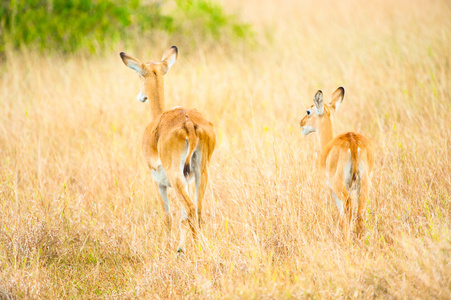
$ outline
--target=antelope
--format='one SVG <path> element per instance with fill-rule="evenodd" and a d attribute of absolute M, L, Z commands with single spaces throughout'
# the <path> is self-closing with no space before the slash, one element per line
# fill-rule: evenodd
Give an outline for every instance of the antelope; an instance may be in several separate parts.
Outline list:
<path fill-rule="evenodd" d="M 165 223 L 171 236 L 172 218 L 168 196 L 168 188 L 172 187 L 181 206 L 180 237 L 177 253 L 184 253 L 187 232 L 190 228 L 195 241 L 202 221 L 202 204 L 208 179 L 208 173 L 207 168 L 216 145 L 216 138 L 213 124 L 205 119 L 196 109 L 187 109 L 180 107 L 175 107 L 169 110 L 165 110 L 164 92 L 164 76 L 176 61 L 179 52 L 175 45 L 165 51 L 160 62 L 153 62 L 143 63 L 137 59 L 123 52 L 119 53 L 124 65 L 134 70 L 139 74 L 141 83 L 137 100 L 141 102 L 149 102 L 151 111 L 151 121 L 145 130 L 142 141 L 142 147 L 145 159 L 150 169 L 152 177 L 159 192 L 158 197 L 165 212 Z M 193 201 L 188 192 L 188 183 L 194 179 L 195 186 L 195 196 Z"/>
<path fill-rule="evenodd" d="M 343 87 L 339 87 L 332 95 L 332 101 L 328 104 L 324 104 L 322 91 L 318 90 L 313 99 L 314 104 L 307 108 L 306 114 L 300 122 L 300 126 L 304 135 L 316 132 L 319 139 L 321 150 L 320 165 L 325 174 L 327 186 L 330 192 L 331 197 L 335 202 L 338 209 L 341 221 L 345 221 L 345 216 L 349 217 L 344 227 L 349 228 L 353 216 L 352 202 L 357 202 L 357 226 L 356 230 L 358 238 L 361 237 L 364 226 L 363 215 L 368 196 L 369 189 L 371 182 L 371 175 L 374 162 L 374 152 L 371 144 L 369 140 L 361 134 L 353 132 L 344 133 L 334 137 L 333 116 L 343 100 L 345 91 Z"/>

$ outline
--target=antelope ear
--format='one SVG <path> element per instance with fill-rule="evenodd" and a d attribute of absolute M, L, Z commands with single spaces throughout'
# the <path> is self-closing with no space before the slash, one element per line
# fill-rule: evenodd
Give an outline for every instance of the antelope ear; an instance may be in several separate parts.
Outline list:
<path fill-rule="evenodd" d="M 332 99 L 330 105 L 335 112 L 341 104 L 344 98 L 345 91 L 343 87 L 339 87 L 332 95 Z"/>
<path fill-rule="evenodd" d="M 123 52 L 121 52 L 120 55 L 123 62 L 126 66 L 136 71 L 139 75 L 144 76 L 147 74 L 147 70 L 143 63 L 137 59 Z"/>
<path fill-rule="evenodd" d="M 319 116 L 323 114 L 324 103 L 323 105 L 323 95 L 321 90 L 318 90 L 316 94 L 315 95 L 313 100 Z"/>
<path fill-rule="evenodd" d="M 178 54 L 178 50 L 176 46 L 172 46 L 164 52 L 162 59 L 162 62 L 166 62 L 167 64 L 167 68 L 164 73 L 164 74 L 167 73 L 174 63 L 176 62 Z"/>

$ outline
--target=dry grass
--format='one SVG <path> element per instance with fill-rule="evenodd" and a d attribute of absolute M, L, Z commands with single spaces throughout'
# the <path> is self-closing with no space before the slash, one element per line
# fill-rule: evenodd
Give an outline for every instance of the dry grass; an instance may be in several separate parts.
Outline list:
<path fill-rule="evenodd" d="M 451 109 L 451 7 L 447 1 L 260 1 L 246 1 L 224 2 L 230 10 L 241 8 L 242 16 L 255 24 L 260 44 L 258 48 L 199 50 L 186 57 L 180 44 L 179 60 L 166 77 L 167 108 L 178 105 L 197 108 L 217 126 L 218 145 L 210 167 L 210 181 L 205 202 L 205 222 L 201 244 L 195 245 L 189 239 L 187 255 L 180 259 L 175 258 L 176 239 L 168 241 L 163 224 L 164 220 L 149 173 L 143 162 L 140 146 L 141 135 L 150 117 L 149 107 L 134 100 L 139 85 L 137 76 L 122 64 L 117 51 L 106 58 L 79 58 L 41 57 L 30 52 L 12 53 L 0 80 L 0 293 L 4 299 L 220 298 L 451 298 Z M 316 142 L 314 136 L 302 137 L 297 124 L 318 88 L 329 95 L 341 84 L 347 91 L 336 119 L 336 132 L 356 130 L 371 138 L 378 152 L 366 222 L 367 232 L 362 241 L 341 242 L 335 221 L 337 210 L 328 198 L 315 163 Z M 140 58 L 158 59 L 165 48 L 178 41 L 164 41 L 133 54 Z"/>

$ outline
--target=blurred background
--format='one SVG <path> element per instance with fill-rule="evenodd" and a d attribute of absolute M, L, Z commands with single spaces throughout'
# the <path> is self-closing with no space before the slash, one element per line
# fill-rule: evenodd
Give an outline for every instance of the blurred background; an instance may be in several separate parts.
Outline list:
<path fill-rule="evenodd" d="M 111 299 L 214 298 L 270 299 L 301 298 L 451 298 L 451 55 L 451 5 L 449 0 L 358 1 L 264 0 L 229 1 L 13 0 L 0 3 L 0 299 Z M 183 258 L 175 258 L 178 235 L 179 203 L 170 195 L 174 221 L 172 238 L 166 234 L 163 215 L 149 171 L 141 153 L 141 137 L 150 119 L 149 106 L 134 100 L 139 90 L 139 76 L 120 61 L 121 50 L 144 61 L 160 61 L 164 50 L 174 45 L 179 49 L 178 61 L 165 76 L 166 109 L 176 106 L 198 109 L 216 127 L 217 145 L 209 169 L 209 183 L 204 205 L 205 222 L 199 244 L 189 238 L 187 253 Z M 377 152 L 372 187 L 365 214 L 365 233 L 362 240 L 342 241 L 336 222 L 338 214 L 316 163 L 319 151 L 315 135 L 302 136 L 298 125 L 318 88 L 323 91 L 326 103 L 339 85 L 345 87 L 345 99 L 334 117 L 335 132 L 357 131 L 371 139 Z"/>
<path fill-rule="evenodd" d="M 2 35 L 2 42 L 0 50 L 3 54 L 7 47 L 18 49 L 28 48 L 42 52 L 54 52 L 68 54 L 80 53 L 101 54 L 107 53 L 120 43 L 125 47 L 140 47 L 171 38 L 194 49 L 198 44 L 235 41 L 253 36 L 252 26 L 242 21 L 234 13 L 227 13 L 221 3 L 206 0 L 186 1 L 160 1 L 82 0 L 65 1 L 61 0 L 20 0 L 18 1 L 2 1 L 0 8 Z"/>

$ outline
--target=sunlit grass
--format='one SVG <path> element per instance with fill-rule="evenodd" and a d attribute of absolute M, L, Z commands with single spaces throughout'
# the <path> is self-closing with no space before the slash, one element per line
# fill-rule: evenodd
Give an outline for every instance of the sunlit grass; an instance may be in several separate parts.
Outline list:
<path fill-rule="evenodd" d="M 104 58 L 40 56 L 28 51 L 9 54 L 0 81 L 0 293 L 21 299 L 91 298 L 309 298 L 451 298 L 451 143 L 450 8 L 446 1 L 308 2 L 237 1 L 228 5 L 232 8 L 241 7 L 243 17 L 254 23 L 260 35 L 260 46 L 247 49 L 202 48 L 187 57 L 178 41 L 165 41 L 160 45 L 148 45 L 133 55 L 145 61 L 159 59 L 168 45 L 177 44 L 180 51 L 178 61 L 166 76 L 166 109 L 179 105 L 197 109 L 216 125 L 218 143 L 210 167 L 210 180 L 204 205 L 205 221 L 199 245 L 189 239 L 187 253 L 183 258 L 175 258 L 178 229 L 175 221 L 172 240 L 166 236 L 163 216 L 150 175 L 141 153 L 141 137 L 150 117 L 149 107 L 134 100 L 139 87 L 138 75 L 124 66 L 118 54 L 121 49 Z M 346 93 L 335 119 L 337 133 L 355 129 L 373 140 L 377 153 L 371 195 L 366 214 L 366 233 L 362 241 L 342 242 L 336 224 L 337 211 L 329 197 L 315 162 L 318 149 L 314 136 L 302 137 L 297 124 L 319 88 L 327 98 L 339 86 L 344 86 Z M 178 217 L 177 203 L 172 194 L 173 216 Z M 272 40 L 264 39 L 268 31 Z"/>

